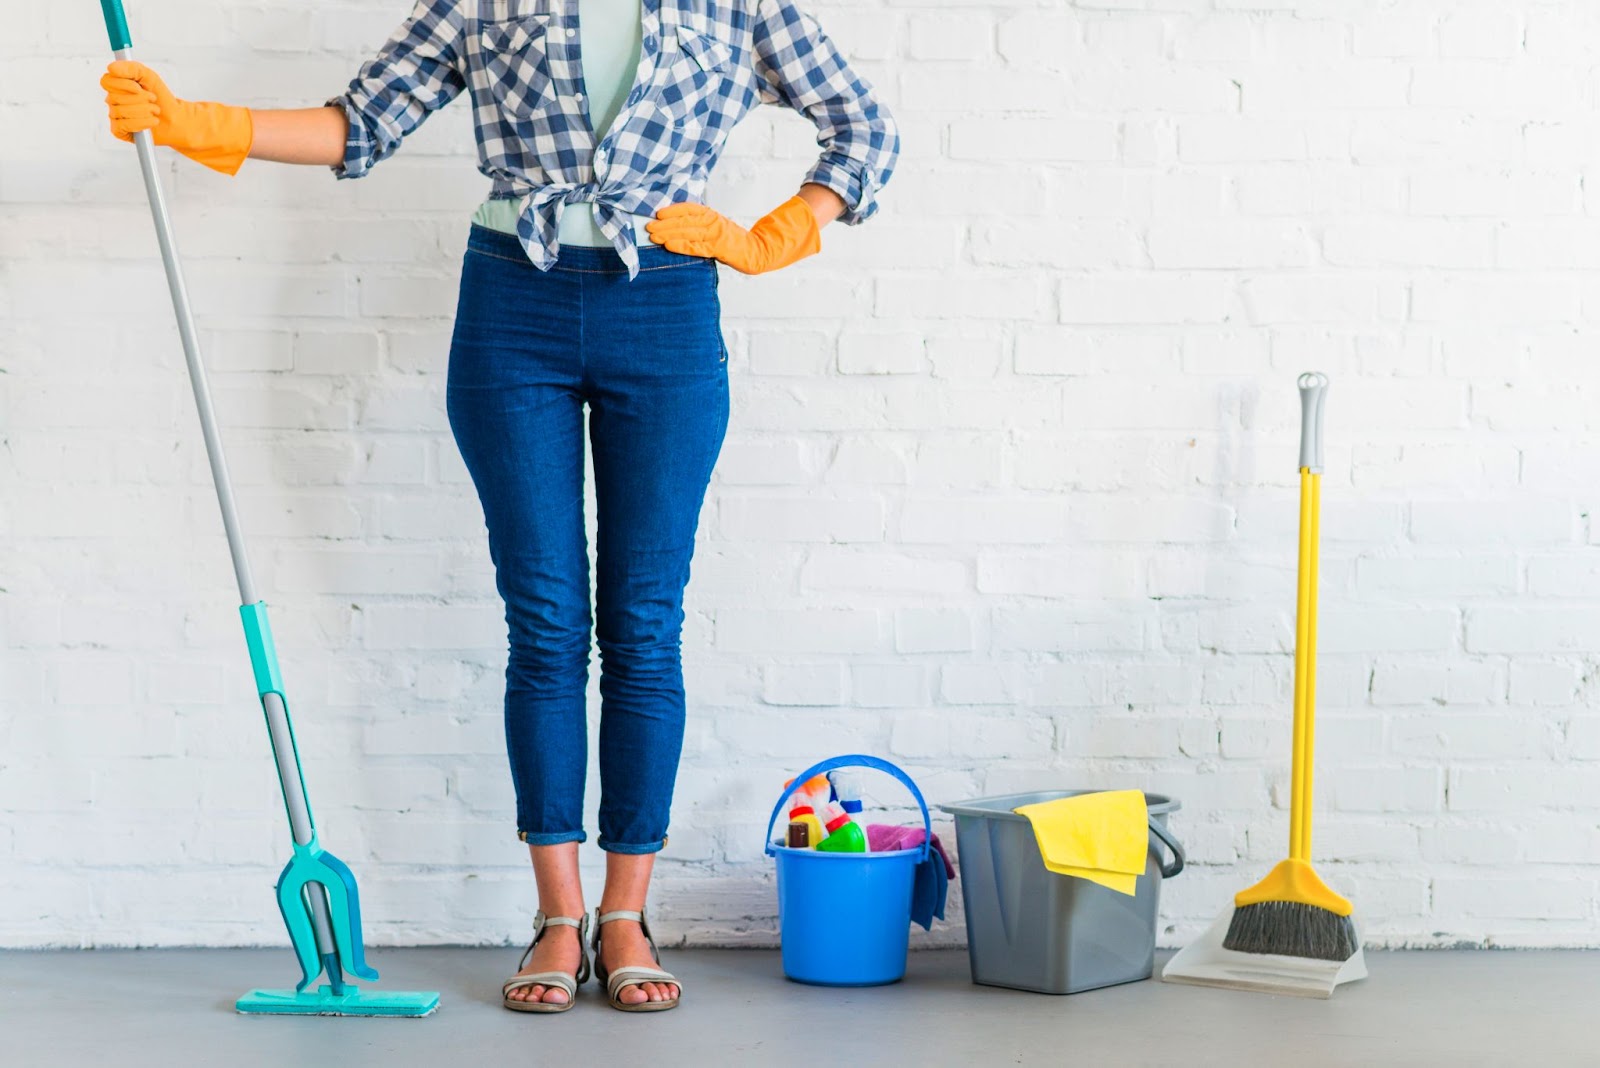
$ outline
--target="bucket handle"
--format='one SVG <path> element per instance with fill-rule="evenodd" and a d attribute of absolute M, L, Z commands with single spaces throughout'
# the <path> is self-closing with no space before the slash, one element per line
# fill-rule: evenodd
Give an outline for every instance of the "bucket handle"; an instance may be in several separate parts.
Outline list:
<path fill-rule="evenodd" d="M 931 845 L 932 831 L 928 806 L 914 781 L 899 767 L 883 759 L 862 754 L 834 757 L 817 763 L 794 778 L 775 804 L 765 836 L 765 853 L 770 856 L 776 856 L 776 848 L 772 843 L 773 830 L 785 803 L 796 790 L 810 779 L 833 770 L 849 767 L 862 767 L 885 772 L 898 780 L 908 789 L 920 808 L 925 832 L 919 863 L 927 859 Z"/>
<path fill-rule="evenodd" d="M 1186 854 L 1178 840 L 1153 816 L 1148 820 L 1150 833 L 1168 848 L 1173 853 L 1173 859 L 1170 864 L 1161 862 L 1160 873 L 1164 879 L 1170 879 L 1182 872 L 1186 863 Z M 1158 861 L 1160 856 L 1159 850 L 1157 850 Z"/>

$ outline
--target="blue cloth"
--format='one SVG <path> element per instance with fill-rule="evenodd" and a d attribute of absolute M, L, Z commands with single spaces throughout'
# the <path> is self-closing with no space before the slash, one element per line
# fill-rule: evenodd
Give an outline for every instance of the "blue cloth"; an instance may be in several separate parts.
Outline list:
<path fill-rule="evenodd" d="M 915 866 L 910 919 L 926 930 L 930 929 L 934 918 L 944 920 L 949 881 L 955 872 L 936 833 L 931 838 L 929 855 Z M 916 848 L 922 844 L 925 833 L 921 827 L 875 824 L 866 827 L 869 847 L 874 853 Z"/>
<path fill-rule="evenodd" d="M 642 250 L 636 282 L 610 249 L 570 248 L 548 273 L 530 265 L 516 237 L 473 226 L 465 258 L 447 382 L 448 419 L 482 504 L 510 638 L 505 697 L 506 740 L 515 789 L 519 837 L 533 845 L 585 840 L 582 817 L 587 759 L 586 691 L 592 623 L 601 661 L 599 846 L 617 853 L 653 853 L 663 846 L 686 718 L 680 651 L 682 603 L 702 500 L 727 427 L 729 396 L 715 262 L 652 248 Z M 584 409 L 586 405 L 598 511 L 595 605 L 592 615 L 584 510 Z"/>
<path fill-rule="evenodd" d="M 833 189 L 847 205 L 844 222 L 859 223 L 875 212 L 877 191 L 891 175 L 899 146 L 897 126 L 869 83 L 854 72 L 814 19 L 786 0 L 641 0 L 643 50 L 633 83 L 613 124 L 601 134 L 595 131 L 583 96 L 576 0 L 505 0 L 491 5 L 461 0 L 418 0 L 411 15 L 330 105 L 343 106 L 350 124 L 345 157 L 336 174 L 356 178 L 393 152 L 407 134 L 465 90 L 472 103 L 481 172 L 493 180 L 492 197 L 520 201 L 517 233 L 529 261 L 547 270 L 559 255 L 558 221 L 565 204 L 594 203 L 596 221 L 634 277 L 640 262 L 628 216 L 652 216 L 668 202 L 703 201 L 706 183 L 734 126 L 758 103 L 786 105 L 812 120 L 822 152 L 803 180 Z"/>
<path fill-rule="evenodd" d="M 917 865 L 914 877 L 911 913 L 911 920 L 929 931 L 934 918 L 944 920 L 949 881 L 944 865 L 939 858 L 931 854 Z"/>

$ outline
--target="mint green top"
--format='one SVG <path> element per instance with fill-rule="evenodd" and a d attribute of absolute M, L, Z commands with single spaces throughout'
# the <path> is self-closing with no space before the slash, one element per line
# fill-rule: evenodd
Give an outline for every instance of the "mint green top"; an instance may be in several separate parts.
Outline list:
<path fill-rule="evenodd" d="M 578 0 L 579 46 L 588 113 L 598 141 L 602 139 L 618 115 L 634 79 L 642 47 L 641 0 Z M 594 221 L 594 203 L 574 203 L 563 206 L 556 236 L 562 245 L 613 247 Z M 515 235 L 521 201 L 514 199 L 489 199 L 479 207 L 472 221 L 488 228 Z M 637 217 L 636 230 L 640 244 L 650 244 L 643 227 L 645 218 Z"/>

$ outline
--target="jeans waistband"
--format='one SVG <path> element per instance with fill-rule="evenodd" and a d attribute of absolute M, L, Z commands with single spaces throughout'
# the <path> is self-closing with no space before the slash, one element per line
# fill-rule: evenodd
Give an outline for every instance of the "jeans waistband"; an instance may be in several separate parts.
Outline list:
<path fill-rule="evenodd" d="M 587 246 L 562 245 L 551 271 L 573 271 L 627 274 L 627 268 L 614 248 L 599 248 Z M 470 230 L 468 248 L 485 254 L 524 262 L 533 267 L 517 236 L 473 223 Z M 714 264 L 705 258 L 673 253 L 661 246 L 651 244 L 637 249 L 641 272 L 671 267 Z"/>

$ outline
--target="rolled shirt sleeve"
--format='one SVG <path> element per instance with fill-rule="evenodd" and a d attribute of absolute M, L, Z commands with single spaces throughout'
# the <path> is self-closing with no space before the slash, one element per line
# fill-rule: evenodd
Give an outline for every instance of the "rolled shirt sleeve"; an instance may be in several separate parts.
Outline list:
<path fill-rule="evenodd" d="M 815 20 L 797 8 L 792 0 L 760 0 L 754 31 L 754 65 L 763 85 L 763 100 L 784 104 L 809 118 L 817 128 L 822 153 L 804 181 L 825 186 L 840 196 L 847 208 L 841 219 L 852 226 L 866 220 L 877 210 L 876 194 L 891 176 L 899 151 L 899 134 L 893 118 L 867 80 L 855 73 Z"/>
<path fill-rule="evenodd" d="M 338 178 L 356 178 L 365 175 L 373 165 L 393 154 L 403 139 L 433 113 L 446 105 L 466 87 L 462 50 L 464 23 L 459 0 L 417 0 L 410 17 L 396 30 L 379 52 L 362 66 L 344 93 L 327 101 L 328 106 L 342 107 L 349 123 L 344 160 L 333 169 Z"/>

